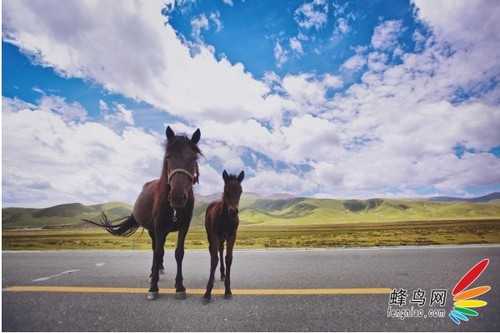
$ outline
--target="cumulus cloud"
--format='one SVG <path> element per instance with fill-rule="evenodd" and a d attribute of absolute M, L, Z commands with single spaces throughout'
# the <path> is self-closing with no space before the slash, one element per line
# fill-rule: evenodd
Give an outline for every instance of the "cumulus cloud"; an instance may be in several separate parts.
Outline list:
<path fill-rule="evenodd" d="M 267 103 L 268 86 L 257 80 L 239 63 L 233 64 L 225 58 L 218 60 L 208 46 L 201 45 L 196 55 L 191 55 L 189 47 L 180 40 L 166 18 L 161 15 L 164 1 L 124 1 L 118 6 L 111 2 L 84 2 L 76 0 L 60 1 L 9 1 L 4 4 L 4 39 L 30 54 L 42 65 L 52 67 L 63 76 L 86 78 L 101 84 L 107 89 L 147 103 L 189 120 L 201 118 L 212 118 L 231 120 L 253 117 L 266 118 L 279 112 L 274 103 Z M 195 25 L 201 33 L 209 20 L 219 20 L 217 15 L 202 19 Z M 217 85 L 212 83 L 217 77 Z"/>
<path fill-rule="evenodd" d="M 68 202 L 98 203 L 118 200 L 132 203 L 140 191 L 144 182 L 159 176 L 163 155 L 162 138 L 133 127 L 128 127 L 120 134 L 103 124 L 91 121 L 74 122 L 64 117 L 64 111 L 73 107 L 69 104 L 59 104 L 52 108 L 47 106 L 27 104 L 3 97 L 3 197 L 4 205 L 21 205 L 44 206 Z"/>

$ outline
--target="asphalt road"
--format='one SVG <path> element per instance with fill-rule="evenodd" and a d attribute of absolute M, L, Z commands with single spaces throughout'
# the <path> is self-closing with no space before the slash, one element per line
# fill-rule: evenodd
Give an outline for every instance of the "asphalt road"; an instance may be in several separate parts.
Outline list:
<path fill-rule="evenodd" d="M 460 331 L 499 331 L 500 287 L 496 283 L 500 274 L 500 246 L 470 246 L 446 247 L 415 247 L 313 250 L 251 250 L 235 252 L 232 275 L 233 299 L 227 301 L 221 296 L 214 296 L 211 304 L 205 305 L 195 291 L 205 287 L 208 276 L 209 260 L 208 251 L 187 251 L 184 263 L 185 285 L 191 293 L 186 300 L 176 300 L 172 294 L 164 292 L 156 302 L 145 300 L 152 253 L 141 251 L 77 251 L 3 252 L 2 297 L 2 323 L 4 331 L 240 331 L 354 331 L 427 331 L 431 330 Z M 488 301 L 488 306 L 478 309 L 480 316 L 457 326 L 448 319 L 447 314 L 452 307 L 451 290 L 457 281 L 473 264 L 485 257 L 490 258 L 490 266 L 474 285 L 490 284 L 493 290 L 480 298 Z M 385 290 L 380 288 L 404 288 L 410 293 L 420 287 L 426 292 L 425 315 L 431 309 L 445 310 L 445 318 L 388 318 L 389 294 L 372 294 L 371 290 Z M 97 292 L 91 289 L 87 292 L 66 292 L 44 291 L 14 292 L 16 286 L 92 287 L 125 288 L 113 293 Z M 161 277 L 160 286 L 165 291 L 173 287 L 175 262 L 173 252 L 167 250 L 165 259 L 167 273 Z M 446 305 L 429 307 L 431 289 L 447 289 Z M 366 288 L 366 294 L 352 294 L 352 288 Z M 292 295 L 275 295 L 286 289 Z M 223 282 L 217 281 L 215 288 L 223 288 Z M 327 295 L 316 295 L 326 290 Z M 410 308 L 409 303 L 401 308 Z"/>

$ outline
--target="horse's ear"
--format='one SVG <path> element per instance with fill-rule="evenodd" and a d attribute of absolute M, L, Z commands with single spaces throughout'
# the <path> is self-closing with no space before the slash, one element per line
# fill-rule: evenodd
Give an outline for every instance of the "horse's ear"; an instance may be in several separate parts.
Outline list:
<path fill-rule="evenodd" d="M 201 135 L 200 129 L 197 129 L 193 134 L 191 138 L 191 142 L 194 144 L 197 144 L 199 142 Z"/>
<path fill-rule="evenodd" d="M 226 182 L 228 178 L 228 174 L 225 169 L 223 172 L 223 178 L 225 182 Z"/>
<path fill-rule="evenodd" d="M 169 125 L 166 130 L 166 136 L 168 140 L 169 140 L 175 137 L 175 133 L 174 132 L 170 127 Z"/>
<path fill-rule="evenodd" d="M 243 181 L 244 177 L 245 176 L 244 171 L 241 171 L 239 175 L 238 176 L 238 181 L 241 183 Z"/>

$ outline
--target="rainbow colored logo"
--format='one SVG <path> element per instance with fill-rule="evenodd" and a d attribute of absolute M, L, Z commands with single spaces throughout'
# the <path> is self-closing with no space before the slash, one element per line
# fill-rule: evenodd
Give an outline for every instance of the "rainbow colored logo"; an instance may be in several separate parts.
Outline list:
<path fill-rule="evenodd" d="M 481 286 L 466 290 L 469 286 L 477 280 L 486 269 L 489 263 L 489 259 L 485 258 L 476 263 L 457 283 L 453 289 L 452 292 L 454 304 L 453 305 L 453 310 L 449 312 L 448 316 L 456 325 L 460 325 L 461 321 L 465 322 L 469 320 L 469 317 L 476 317 L 480 314 L 474 309 L 486 306 L 488 302 L 478 299 L 474 299 L 475 297 L 486 294 L 491 290 L 491 286 L 487 285 Z"/>

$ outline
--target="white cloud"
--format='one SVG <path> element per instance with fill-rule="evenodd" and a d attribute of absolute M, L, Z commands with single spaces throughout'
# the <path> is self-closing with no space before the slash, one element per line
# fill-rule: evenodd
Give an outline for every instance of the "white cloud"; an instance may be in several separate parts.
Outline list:
<path fill-rule="evenodd" d="M 223 25 L 220 18 L 220 13 L 217 11 L 215 12 L 210 13 L 209 17 L 215 25 L 216 29 L 216 32 L 220 32 L 222 29 Z"/>
<path fill-rule="evenodd" d="M 314 28 L 317 30 L 321 29 L 327 22 L 328 18 L 328 4 L 326 0 L 312 0 L 314 1 L 304 3 L 299 7 L 295 10 L 294 15 L 295 20 L 300 27 L 307 29 Z"/>
<path fill-rule="evenodd" d="M 39 107 L 43 110 L 50 110 L 56 113 L 60 114 L 65 121 L 83 121 L 87 118 L 87 113 L 85 109 L 77 102 L 67 103 L 64 98 L 57 96 L 49 96 L 45 95 L 41 98 Z"/>
<path fill-rule="evenodd" d="M 281 67 L 288 59 L 288 53 L 281 45 L 279 41 L 277 41 L 274 48 L 274 57 L 277 63 L 277 67 Z"/>
<path fill-rule="evenodd" d="M 223 3 L 230 6 L 233 6 L 234 4 L 232 0 L 222 0 Z"/>
<path fill-rule="evenodd" d="M 366 59 L 363 55 L 359 54 L 355 54 L 346 60 L 341 66 L 341 68 L 346 69 L 352 71 L 356 71 L 362 68 L 366 63 Z"/>
<path fill-rule="evenodd" d="M 340 88 L 343 83 L 339 77 L 328 74 L 322 78 L 318 78 L 311 74 L 305 73 L 306 74 L 292 75 L 286 75 L 282 81 L 282 87 L 292 101 L 298 102 L 302 112 L 308 111 L 307 106 L 318 106 L 326 102 L 325 95 L 329 88 L 330 89 Z"/>
<path fill-rule="evenodd" d="M 209 47 L 201 45 L 197 54 L 192 57 L 188 46 L 183 44 L 172 27 L 161 13 L 164 1 L 122 1 L 118 7 L 113 2 L 53 1 L 36 1 L 6 1 L 3 7 L 4 17 L 4 39 L 18 46 L 25 52 L 34 56 L 39 63 L 52 67 L 64 76 L 86 78 L 103 85 L 106 89 L 149 103 L 158 108 L 189 120 L 204 118 L 232 120 L 251 117 L 268 118 L 281 111 L 267 101 L 268 88 L 264 83 L 253 78 L 240 63 L 232 64 L 225 58 L 217 60 Z M 217 78 L 217 84 L 213 84 L 213 78 Z M 205 27 L 202 19 L 200 28 Z"/>
<path fill-rule="evenodd" d="M 205 14 L 201 14 L 198 16 L 194 17 L 191 21 L 191 23 L 192 35 L 195 40 L 200 41 L 201 39 L 201 35 L 202 31 L 210 29 L 209 28 L 209 21 L 206 15 Z"/>
<path fill-rule="evenodd" d="M 292 37 L 289 41 L 291 49 L 299 54 L 303 54 L 304 53 L 301 41 L 296 37 Z"/>
<path fill-rule="evenodd" d="M 387 67 L 388 56 L 384 53 L 376 52 L 372 52 L 368 54 L 367 62 L 368 66 L 369 69 L 376 72 L 381 71 L 387 68 L 388 66 Z"/>
<path fill-rule="evenodd" d="M 129 110 L 122 104 L 118 103 L 114 105 L 112 112 L 108 107 L 106 110 L 107 104 L 105 108 L 101 108 L 103 115 L 103 119 L 106 124 L 115 129 L 121 129 L 125 126 L 133 126 L 135 123 L 132 112 L 133 111 Z"/>
<path fill-rule="evenodd" d="M 121 135 L 101 123 L 89 121 L 69 122 L 59 110 L 73 106 L 58 104 L 55 108 L 51 108 L 31 105 L 3 97 L 3 205 L 36 206 L 40 207 L 67 202 L 100 203 L 107 201 L 123 201 L 133 203 L 144 182 L 159 176 L 163 157 L 162 138 L 128 126 Z"/>
<path fill-rule="evenodd" d="M 246 191 L 266 194 L 287 193 L 295 195 L 299 193 L 311 192 L 315 190 L 316 184 L 309 182 L 297 174 L 288 171 L 278 172 L 272 169 L 265 169 L 260 171 L 256 176 L 246 180 L 243 186 Z"/>
<path fill-rule="evenodd" d="M 398 20 L 390 20 L 382 23 L 375 28 L 372 37 L 371 42 L 372 46 L 376 49 L 388 49 L 393 47 L 397 44 L 398 37 L 402 29 L 402 21 Z"/>
<path fill-rule="evenodd" d="M 339 18 L 337 21 L 337 27 L 340 33 L 343 34 L 347 33 L 348 32 L 350 28 L 346 19 L 344 18 Z"/>

